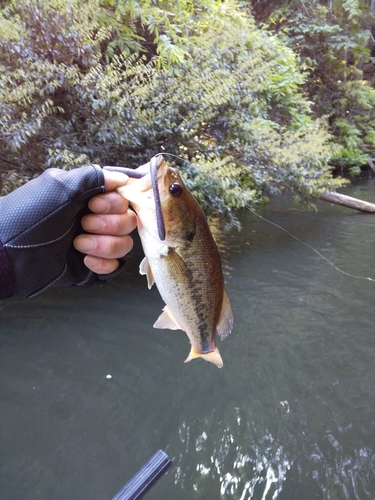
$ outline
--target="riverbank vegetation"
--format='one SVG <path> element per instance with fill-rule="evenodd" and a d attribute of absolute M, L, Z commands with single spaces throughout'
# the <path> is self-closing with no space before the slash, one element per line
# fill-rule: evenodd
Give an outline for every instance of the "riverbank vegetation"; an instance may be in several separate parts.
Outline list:
<path fill-rule="evenodd" d="M 49 167 L 71 168 L 87 164 L 138 166 L 158 152 L 167 152 L 185 159 L 180 165 L 188 184 L 206 211 L 220 214 L 229 225 L 236 223 L 235 209 L 264 201 L 267 195 L 287 188 L 292 191 L 297 202 L 308 204 L 325 190 L 334 190 L 345 182 L 335 174 L 357 174 L 361 168 L 375 167 L 375 113 L 374 66 L 375 2 L 353 0 L 272 2 L 220 0 L 14 0 L 2 3 L 0 14 L 0 163 L 3 194 Z"/>

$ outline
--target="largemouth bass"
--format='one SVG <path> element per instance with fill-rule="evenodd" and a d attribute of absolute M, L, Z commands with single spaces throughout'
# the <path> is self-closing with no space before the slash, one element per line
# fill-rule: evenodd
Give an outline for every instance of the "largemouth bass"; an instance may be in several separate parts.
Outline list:
<path fill-rule="evenodd" d="M 118 189 L 119 193 L 130 202 L 138 216 L 138 230 L 145 255 L 140 265 L 140 273 L 146 275 L 149 289 L 155 283 L 166 305 L 153 327 L 157 328 L 180 329 L 186 332 L 191 344 L 191 351 L 185 362 L 200 357 L 221 368 L 224 364 L 215 342 L 216 332 L 222 340 L 232 332 L 234 320 L 231 305 L 225 289 L 220 256 L 205 217 L 198 203 L 185 185 L 178 171 L 170 166 L 162 159 L 157 170 L 159 200 L 165 227 L 165 240 L 160 240 L 158 232 L 155 209 L 155 202 L 150 173 L 137 180 L 130 179 L 127 185 Z"/>

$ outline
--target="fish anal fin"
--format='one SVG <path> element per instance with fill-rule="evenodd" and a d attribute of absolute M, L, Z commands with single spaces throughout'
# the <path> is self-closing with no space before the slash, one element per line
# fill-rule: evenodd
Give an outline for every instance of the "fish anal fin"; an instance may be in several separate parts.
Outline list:
<path fill-rule="evenodd" d="M 206 361 L 210 362 L 217 366 L 218 368 L 222 368 L 223 366 L 223 362 L 219 351 L 217 347 L 212 351 L 208 353 L 200 353 L 194 350 L 193 346 L 188 356 L 185 361 L 185 363 L 189 362 L 192 360 L 200 357 Z"/>
<path fill-rule="evenodd" d="M 162 313 L 152 327 L 160 329 L 183 330 L 182 329 L 178 324 L 174 318 L 168 307 L 169 306 L 165 306 Z"/>
<path fill-rule="evenodd" d="M 143 257 L 145 258 L 141 261 L 139 268 L 139 271 L 141 275 L 146 275 L 147 277 L 148 287 L 150 290 L 154 283 L 154 279 L 151 268 L 148 262 L 147 257 Z"/>
<path fill-rule="evenodd" d="M 229 298 L 225 290 L 224 289 L 223 303 L 222 307 L 221 314 L 217 328 L 217 332 L 221 340 L 223 340 L 228 337 L 231 333 L 233 329 L 234 324 L 234 320 L 233 311 L 230 303 Z"/>

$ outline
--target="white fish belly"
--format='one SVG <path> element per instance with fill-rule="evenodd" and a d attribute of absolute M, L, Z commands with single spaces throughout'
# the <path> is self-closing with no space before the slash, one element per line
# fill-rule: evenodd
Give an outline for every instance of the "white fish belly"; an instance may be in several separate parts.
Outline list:
<path fill-rule="evenodd" d="M 194 277 L 194 282 L 192 283 L 187 280 L 178 280 L 172 274 L 166 257 L 168 254 L 168 247 L 164 244 L 147 235 L 149 234 L 144 235 L 140 233 L 145 254 L 152 271 L 155 283 L 162 298 L 168 307 L 178 325 L 186 332 L 192 345 L 197 352 L 209 352 L 212 348 L 212 343 L 214 338 L 215 326 L 210 319 L 210 314 L 207 310 L 209 302 L 210 284 L 210 276 L 198 275 Z"/>

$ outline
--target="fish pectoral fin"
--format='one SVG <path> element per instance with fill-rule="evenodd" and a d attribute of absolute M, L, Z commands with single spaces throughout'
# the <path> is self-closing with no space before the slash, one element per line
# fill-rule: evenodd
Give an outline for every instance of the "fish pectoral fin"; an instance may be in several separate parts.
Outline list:
<path fill-rule="evenodd" d="M 148 287 L 150 290 L 154 283 L 154 279 L 152 271 L 147 259 L 147 257 L 143 257 L 145 258 L 141 261 L 139 268 L 139 271 L 141 275 L 146 275 L 147 277 Z"/>
<path fill-rule="evenodd" d="M 217 326 L 217 332 L 221 340 L 223 340 L 228 337 L 231 333 L 233 329 L 234 321 L 233 311 L 230 303 L 229 298 L 225 290 L 224 291 L 223 302 L 221 314 L 219 322 Z"/>
<path fill-rule="evenodd" d="M 219 351 L 217 347 L 215 347 L 214 351 L 207 353 L 200 353 L 194 350 L 193 346 L 188 356 L 185 361 L 185 363 L 189 362 L 192 360 L 200 357 L 205 360 L 214 364 L 219 368 L 223 368 L 223 362 Z"/>
<path fill-rule="evenodd" d="M 174 318 L 168 307 L 169 306 L 165 306 L 162 313 L 152 327 L 160 329 L 183 330 L 182 329 L 178 324 Z"/>
<path fill-rule="evenodd" d="M 191 275 L 191 272 L 182 257 L 170 246 L 168 249 L 168 254 L 163 258 L 167 259 L 171 272 L 175 277 L 180 278 L 185 278 Z"/>

